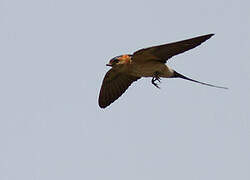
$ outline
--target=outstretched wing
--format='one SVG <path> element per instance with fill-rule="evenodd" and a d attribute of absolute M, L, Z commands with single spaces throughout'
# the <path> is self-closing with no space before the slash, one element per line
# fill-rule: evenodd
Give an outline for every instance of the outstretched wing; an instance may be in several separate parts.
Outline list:
<path fill-rule="evenodd" d="M 108 106 L 122 95 L 131 84 L 135 81 L 139 79 L 139 77 L 137 77 L 122 73 L 118 72 L 115 69 L 111 68 L 106 74 L 103 80 L 99 96 L 99 106 L 102 108 L 104 108 Z"/>
<path fill-rule="evenodd" d="M 207 40 L 215 34 L 207 34 L 209 35 L 205 35 L 189 39 L 172 43 L 156 46 L 138 50 L 133 55 L 133 61 L 140 62 L 144 62 L 148 60 L 153 60 L 160 61 L 164 63 L 166 63 L 168 59 L 169 59 L 173 56 L 182 53 L 198 46 L 202 43 Z"/>

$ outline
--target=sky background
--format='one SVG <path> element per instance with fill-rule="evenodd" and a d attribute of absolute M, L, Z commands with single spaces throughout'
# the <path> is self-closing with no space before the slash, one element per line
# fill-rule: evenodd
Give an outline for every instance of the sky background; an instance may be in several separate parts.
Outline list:
<path fill-rule="evenodd" d="M 230 0 L 148 1 L 130 0 L 122 1 L 108 0 L 104 1 L 72 0 L 0 0 L 0 180 L 7 180 L 84 180 L 167 180 L 250 180 L 250 174 L 250 37 L 250 0 Z M 99 91 L 103 78 L 108 69 L 105 65 L 112 57 L 126 53 L 131 53 L 142 48 L 190 38 L 209 33 L 216 33 L 213 37 L 198 47 L 171 59 L 168 64 L 177 71 L 192 78 L 214 84 L 229 87 L 229 90 L 217 89 L 178 79 L 163 79 L 160 90 L 154 87 L 149 78 L 142 79 L 134 83 L 123 96 L 106 109 L 100 109 L 97 103 Z"/>

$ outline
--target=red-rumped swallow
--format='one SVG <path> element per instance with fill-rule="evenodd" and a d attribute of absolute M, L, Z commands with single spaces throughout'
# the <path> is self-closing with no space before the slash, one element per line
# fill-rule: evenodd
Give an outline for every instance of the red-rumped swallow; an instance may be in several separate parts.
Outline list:
<path fill-rule="evenodd" d="M 180 78 L 213 87 L 227 89 L 227 88 L 206 83 L 195 80 L 187 77 L 175 71 L 165 64 L 170 58 L 178 54 L 182 53 L 198 46 L 202 43 L 207 40 L 215 34 L 209 34 L 181 41 L 166 44 L 147 48 L 138 50 L 131 55 L 128 54 L 115 57 L 111 59 L 107 65 L 112 67 L 106 74 L 103 80 L 99 96 L 99 105 L 102 109 L 108 106 L 121 96 L 132 83 L 142 77 L 152 77 L 151 81 L 154 86 L 160 88 L 156 82 L 156 81 L 160 82 L 160 78 Z"/>

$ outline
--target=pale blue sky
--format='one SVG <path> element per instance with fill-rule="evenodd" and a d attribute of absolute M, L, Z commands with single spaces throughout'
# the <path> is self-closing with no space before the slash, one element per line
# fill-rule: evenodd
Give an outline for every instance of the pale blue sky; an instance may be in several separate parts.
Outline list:
<path fill-rule="evenodd" d="M 66 180 L 71 179 L 78 180 L 167 180 L 250 180 L 250 53 L 249 49 L 250 39 L 250 4 L 248 0 L 234 1 L 230 0 L 148 1 L 128 0 L 124 1 L 44 0 L 0 0 L 0 153 L 0 180 Z M 177 71 L 195 79 L 214 84 L 229 87 L 229 91 L 208 87 L 177 79 L 163 79 L 160 90 L 152 86 L 150 79 L 143 79 L 133 84 L 123 96 L 105 110 L 99 108 L 97 101 L 102 79 L 109 68 L 105 66 L 109 59 L 120 54 L 131 53 L 141 48 L 194 37 L 215 32 L 213 37 L 200 46 L 183 54 L 176 56 L 167 63 Z"/>

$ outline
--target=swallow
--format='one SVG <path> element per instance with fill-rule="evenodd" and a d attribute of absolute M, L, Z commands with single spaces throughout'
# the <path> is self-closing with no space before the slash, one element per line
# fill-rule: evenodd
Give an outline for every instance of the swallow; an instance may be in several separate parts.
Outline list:
<path fill-rule="evenodd" d="M 132 83 L 143 77 L 152 77 L 151 83 L 156 87 L 159 88 L 158 82 L 160 83 L 161 78 L 180 78 L 197 83 L 213 87 L 227 89 L 227 88 L 206 83 L 189 78 L 177 72 L 165 64 L 172 57 L 176 55 L 184 52 L 194 48 L 198 46 L 213 36 L 215 34 L 208 34 L 206 35 L 200 36 L 185 40 L 151 47 L 138 50 L 132 54 L 128 54 L 117 56 L 111 59 L 106 65 L 112 67 L 106 74 L 103 80 L 100 91 L 99 96 L 99 105 L 101 108 L 105 108 L 111 104 L 123 94 Z"/>

